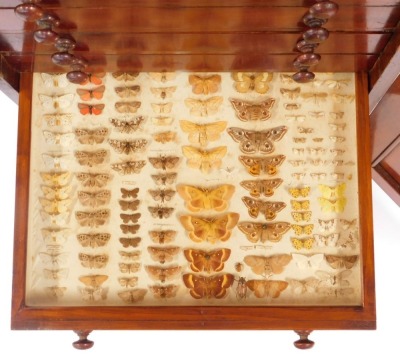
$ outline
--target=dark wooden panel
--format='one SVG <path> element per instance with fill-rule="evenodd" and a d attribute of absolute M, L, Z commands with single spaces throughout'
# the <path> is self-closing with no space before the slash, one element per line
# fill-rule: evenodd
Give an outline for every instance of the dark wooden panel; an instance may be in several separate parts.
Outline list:
<path fill-rule="evenodd" d="M 372 173 L 373 179 L 388 195 L 399 207 L 400 205 L 400 184 L 394 179 L 391 176 L 386 170 L 386 169 L 379 164 L 372 168 Z"/>
<path fill-rule="evenodd" d="M 400 145 L 397 145 L 380 163 L 395 181 L 400 184 Z"/>

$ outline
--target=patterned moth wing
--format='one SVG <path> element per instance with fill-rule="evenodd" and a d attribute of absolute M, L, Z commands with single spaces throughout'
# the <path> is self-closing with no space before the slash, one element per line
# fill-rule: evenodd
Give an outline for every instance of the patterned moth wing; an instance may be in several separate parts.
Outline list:
<path fill-rule="evenodd" d="M 126 161 L 124 162 L 111 164 L 111 168 L 115 171 L 122 175 L 139 174 L 144 166 L 146 165 L 146 161 L 144 160 L 140 160 L 136 161 Z"/>
<path fill-rule="evenodd" d="M 68 239 L 71 233 L 71 230 L 67 228 L 53 227 L 49 227 L 47 228 L 42 228 L 41 230 L 43 241 L 47 244 L 64 244 Z"/>
<path fill-rule="evenodd" d="M 335 269 L 341 269 L 345 268 L 346 269 L 350 269 L 354 266 L 357 261 L 359 257 L 358 255 L 341 256 L 335 255 L 329 255 L 325 254 L 325 259 L 329 265 L 331 267 Z"/>
<path fill-rule="evenodd" d="M 129 225 L 127 224 L 120 224 L 120 228 L 124 234 L 136 234 L 140 228 L 140 225 L 138 224 Z M 121 239 L 120 240 L 121 242 Z"/>
<path fill-rule="evenodd" d="M 96 288 L 101 286 L 109 277 L 106 275 L 84 275 L 86 276 L 81 276 L 78 278 L 80 282 L 89 287 L 91 287 Z"/>
<path fill-rule="evenodd" d="M 329 199 L 321 197 L 319 197 L 318 200 L 319 204 L 323 213 L 330 213 L 334 212 L 335 213 L 339 213 L 343 212 L 345 207 L 347 203 L 347 199 L 344 197 L 339 198 L 335 199 Z"/>
<path fill-rule="evenodd" d="M 72 189 L 71 185 L 67 186 L 52 186 L 42 185 L 41 188 L 46 199 L 50 200 L 54 199 L 63 200 L 70 198 L 72 190 Z"/>
<path fill-rule="evenodd" d="M 308 185 L 307 187 L 297 188 L 293 188 L 293 187 L 288 189 L 289 194 L 294 198 L 304 197 L 308 197 L 311 189 Z"/>
<path fill-rule="evenodd" d="M 125 252 L 127 251 L 120 251 L 118 252 L 121 257 L 122 260 L 127 261 L 135 261 L 139 260 L 141 255 L 141 251 Z"/>
<path fill-rule="evenodd" d="M 76 173 L 75 175 L 78 180 L 81 184 L 82 186 L 87 187 L 98 187 L 100 188 L 106 186 L 107 184 L 111 179 L 111 175 L 110 175 L 106 173 Z"/>
<path fill-rule="evenodd" d="M 45 198 L 39 198 L 39 201 L 42 206 L 43 211 L 44 211 L 50 214 L 64 213 L 69 212 L 72 201 L 71 199 L 65 199 L 61 200 L 56 198 L 50 200 Z"/>
<path fill-rule="evenodd" d="M 223 101 L 223 97 L 219 96 L 215 96 L 202 100 L 198 99 L 190 98 L 185 99 L 185 104 L 190 110 L 190 114 L 196 116 L 205 117 L 213 115 L 217 113 Z"/>
<path fill-rule="evenodd" d="M 139 76 L 139 72 L 127 71 L 114 71 L 116 72 L 112 72 L 112 77 L 118 81 L 125 82 L 133 81 Z"/>
<path fill-rule="evenodd" d="M 207 277 L 194 274 L 184 274 L 182 277 L 184 283 L 186 287 L 190 289 L 190 294 L 193 298 L 197 299 L 201 299 L 206 298 L 206 299 L 215 298 L 220 299 L 225 297 L 229 288 L 231 287 L 234 281 L 234 275 L 227 273 L 229 274 L 219 274 L 212 276 Z"/>
<path fill-rule="evenodd" d="M 172 247 L 159 247 L 149 246 L 147 249 L 150 255 L 153 260 L 162 264 L 173 261 L 175 257 L 180 251 L 180 247 L 170 246 Z"/>
<path fill-rule="evenodd" d="M 272 116 L 270 111 L 276 100 L 272 98 L 269 98 L 264 101 L 258 102 L 252 102 L 244 101 L 237 99 L 229 99 L 235 111 L 236 115 L 240 120 L 245 122 L 250 121 L 258 121 L 256 120 L 263 121 L 267 120 Z"/>
<path fill-rule="evenodd" d="M 288 128 L 284 126 L 277 127 L 261 131 L 252 131 L 240 128 L 234 127 L 228 128 L 227 131 L 234 141 L 240 143 L 240 149 L 243 153 L 248 154 L 253 154 L 259 152 L 264 154 L 268 154 L 273 152 L 275 148 L 273 142 L 276 142 L 282 139 L 282 138 L 286 133 Z"/>
<path fill-rule="evenodd" d="M 107 265 L 109 258 L 107 254 L 93 254 L 95 255 L 83 253 L 81 251 L 78 256 L 82 266 L 86 268 L 90 268 L 91 269 L 95 268 L 98 269 L 103 268 Z"/>
<path fill-rule="evenodd" d="M 68 126 L 72 125 L 72 121 L 73 115 L 70 113 L 63 113 L 65 114 L 59 113 L 56 113 L 52 114 L 44 114 L 43 117 L 49 127 Z"/>
<path fill-rule="evenodd" d="M 295 200 L 292 200 L 290 201 L 292 209 L 296 211 L 309 210 L 310 206 L 310 201 L 308 200 L 299 201 Z"/>
<path fill-rule="evenodd" d="M 63 297 L 67 289 L 67 287 L 51 286 L 50 287 L 46 287 L 45 290 L 47 296 L 53 299 L 58 299 Z"/>
<path fill-rule="evenodd" d="M 291 227 L 290 223 L 286 222 L 262 223 L 250 222 L 242 222 L 238 224 L 239 230 L 243 232 L 248 240 L 253 243 L 260 241 L 263 243 L 267 241 L 275 242 L 279 242 L 284 234 L 289 231 L 290 227 Z"/>
<path fill-rule="evenodd" d="M 78 108 L 81 114 L 84 115 L 94 115 L 96 116 L 101 114 L 102 113 L 105 106 L 105 104 L 94 104 L 78 103 Z"/>
<path fill-rule="evenodd" d="M 279 212 L 287 206 L 284 202 L 273 202 L 257 200 L 250 197 L 244 196 L 242 200 L 248 209 L 249 215 L 253 218 L 257 218 L 259 214 L 263 214 L 266 220 L 272 220 L 276 218 L 278 212 Z"/>
<path fill-rule="evenodd" d="M 187 159 L 187 163 L 188 167 L 195 169 L 199 169 L 203 174 L 207 174 L 216 169 L 220 169 L 222 162 L 222 158 L 226 155 L 227 151 L 227 146 L 222 146 L 206 150 L 200 148 L 196 148 L 191 146 L 183 146 L 182 149 L 183 154 Z"/>
<path fill-rule="evenodd" d="M 74 131 L 76 139 L 82 144 L 92 145 L 97 144 L 101 144 L 109 134 L 109 130 L 108 129 L 104 127 L 100 127 L 100 128 L 93 129 L 81 128 L 76 128 Z"/>
<path fill-rule="evenodd" d="M 90 167 L 104 163 L 106 158 L 108 154 L 107 150 L 103 149 L 99 149 L 101 150 L 91 151 L 75 151 L 74 154 L 76 159 L 80 165 L 84 166 L 88 166 Z"/>
<path fill-rule="evenodd" d="M 306 250 L 310 250 L 313 246 L 315 242 L 315 238 L 313 237 L 300 238 L 292 237 L 291 240 L 292 244 L 295 249 L 300 250 L 304 248 Z"/>
<path fill-rule="evenodd" d="M 106 246 L 109 241 L 111 237 L 111 233 L 80 233 L 82 234 L 77 234 L 76 237 L 78 241 L 82 247 L 87 247 L 94 248 Z"/>
<path fill-rule="evenodd" d="M 180 127 L 184 132 L 189 134 L 188 137 L 190 143 L 195 145 L 206 146 L 209 142 L 219 140 L 221 133 L 225 130 L 227 123 L 226 121 L 221 121 L 205 124 L 194 123 L 187 120 L 180 120 Z"/>
<path fill-rule="evenodd" d="M 180 159 L 179 157 L 173 156 L 160 156 L 158 157 L 151 157 L 150 156 L 149 161 L 155 169 L 160 169 L 165 170 L 175 168 Z"/>
<path fill-rule="evenodd" d="M 171 81 L 175 79 L 176 77 L 176 73 L 163 71 L 164 72 L 149 72 L 148 74 L 152 80 L 163 83 Z"/>
<path fill-rule="evenodd" d="M 293 224 L 291 227 L 296 235 L 300 235 L 304 234 L 308 235 L 312 234 L 314 228 L 314 224 L 301 225 Z"/>
<path fill-rule="evenodd" d="M 146 139 L 123 140 L 116 139 L 109 139 L 108 141 L 111 146 L 118 154 L 122 154 L 129 155 L 134 153 L 143 152 L 145 149 L 148 143 Z"/>
<path fill-rule="evenodd" d="M 130 274 L 131 273 L 136 273 L 140 270 L 141 264 L 137 262 L 131 263 L 122 263 L 122 262 L 118 264 L 120 272 L 125 274 L 126 273 Z"/>
<path fill-rule="evenodd" d="M 127 288 L 134 287 L 137 285 L 138 281 L 138 277 L 119 277 L 118 280 L 119 284 L 123 287 Z"/>
<path fill-rule="evenodd" d="M 166 281 L 169 281 L 176 278 L 180 275 L 181 271 L 181 267 L 179 266 L 173 266 L 163 267 L 147 265 L 145 269 L 152 280 L 159 281 L 163 283 Z"/>
<path fill-rule="evenodd" d="M 88 76 L 87 80 L 83 81 L 85 82 L 80 83 L 80 85 L 85 85 L 91 83 L 97 85 L 101 85 L 103 81 L 102 82 L 102 78 L 104 78 L 106 74 L 105 72 L 102 72 L 98 73 L 86 73 Z"/>
<path fill-rule="evenodd" d="M 254 294 L 258 298 L 278 298 L 283 291 L 288 287 L 288 282 L 284 281 L 270 280 L 256 280 L 254 279 L 246 281 L 246 285 Z"/>
<path fill-rule="evenodd" d="M 128 189 L 126 188 L 120 188 L 121 194 L 123 199 L 124 198 L 131 198 L 136 199 L 138 195 L 139 191 L 139 188 Z"/>
<path fill-rule="evenodd" d="M 172 102 L 169 102 L 165 103 L 151 103 L 152 111 L 158 114 L 170 114 L 172 110 L 173 106 L 173 104 Z"/>
<path fill-rule="evenodd" d="M 175 132 L 170 131 L 167 131 L 158 133 L 152 135 L 154 140 L 159 143 L 165 144 L 167 143 L 174 142 L 176 139 L 177 133 Z"/>
<path fill-rule="evenodd" d="M 212 209 L 220 212 L 226 210 L 228 207 L 230 198 L 231 198 L 236 188 L 232 185 L 224 184 L 213 188 L 201 188 L 193 186 L 187 185 L 178 185 L 176 188 L 178 193 L 185 201 L 185 205 L 190 211 L 197 212 L 204 210 L 208 210 Z"/>
<path fill-rule="evenodd" d="M 137 101 L 124 101 L 122 102 L 116 102 L 114 106 L 117 112 L 122 113 L 136 113 L 139 108 L 140 108 L 141 104 L 141 102 Z"/>
<path fill-rule="evenodd" d="M 120 206 L 123 211 L 135 211 L 138 209 L 140 202 L 140 200 L 136 199 L 134 200 L 120 200 L 118 201 Z"/>
<path fill-rule="evenodd" d="M 114 88 L 114 90 L 119 97 L 124 99 L 133 97 L 139 94 L 141 87 L 138 85 L 135 85 L 131 86 L 119 86 Z"/>
<path fill-rule="evenodd" d="M 108 220 L 110 216 L 110 210 L 106 209 L 99 209 L 101 210 L 91 211 L 93 212 L 77 211 L 75 212 L 75 216 L 80 226 L 94 227 L 98 227 L 105 224 Z"/>
<path fill-rule="evenodd" d="M 46 87 L 53 88 L 53 87 L 60 88 L 64 88 L 68 86 L 69 82 L 65 75 L 66 74 L 58 73 L 41 73 L 41 77 L 43 82 Z"/>
<path fill-rule="evenodd" d="M 278 168 L 283 162 L 286 158 L 285 155 L 274 155 L 276 156 L 260 157 L 239 156 L 239 160 L 244 166 L 249 174 L 253 176 L 266 175 L 274 175 L 278 173 Z"/>
<path fill-rule="evenodd" d="M 118 292 L 118 295 L 124 303 L 130 304 L 134 304 L 139 302 L 143 300 L 147 292 L 147 289 L 141 289 L 136 289 Z"/>
<path fill-rule="evenodd" d="M 337 273 L 331 273 L 319 270 L 315 271 L 316 276 L 320 279 L 320 284 L 326 286 L 334 286 L 347 287 L 351 284 L 350 283 L 348 279 L 351 275 L 352 271 L 348 269 L 343 270 Z"/>
<path fill-rule="evenodd" d="M 70 181 L 71 177 L 71 173 L 69 172 L 41 172 L 40 175 L 45 185 L 50 186 L 66 186 Z"/>
<path fill-rule="evenodd" d="M 251 267 L 252 271 L 256 274 L 266 276 L 270 276 L 274 274 L 279 274 L 283 272 L 286 265 L 292 260 L 292 256 L 288 254 L 278 254 L 276 255 L 268 256 L 264 256 L 250 255 L 244 257 L 244 261 L 247 265 Z"/>
<path fill-rule="evenodd" d="M 43 135 L 46 143 L 50 145 L 60 145 L 65 147 L 70 146 L 75 137 L 73 133 L 69 132 L 69 133 L 56 132 L 46 131 L 48 130 L 43 130 Z"/>
<path fill-rule="evenodd" d="M 191 215 L 183 215 L 180 217 L 180 221 L 185 229 L 189 234 L 189 238 L 195 242 L 199 242 L 206 241 L 212 243 L 219 241 L 226 241 L 230 238 L 232 229 L 235 227 L 239 219 L 239 214 L 231 212 L 217 217 L 195 217 Z"/>
<path fill-rule="evenodd" d="M 141 218 L 141 213 L 137 213 L 131 214 L 120 213 L 120 217 L 124 224 L 126 224 L 130 222 L 135 223 L 137 223 L 140 218 Z"/>
<path fill-rule="evenodd" d="M 162 203 L 170 201 L 174 196 L 176 192 L 175 190 L 171 189 L 153 189 L 155 190 L 150 189 L 148 191 L 153 199 Z"/>
<path fill-rule="evenodd" d="M 295 87 L 297 88 L 280 88 L 280 92 L 284 99 L 294 100 L 298 98 L 300 94 L 301 90 L 300 87 Z"/>
<path fill-rule="evenodd" d="M 111 198 L 111 191 L 109 190 L 101 190 L 99 191 L 92 192 L 88 191 L 79 191 L 77 192 L 78 198 L 80 202 L 83 206 L 93 207 L 97 207 L 107 205 L 109 202 Z"/>
<path fill-rule="evenodd" d="M 246 93 L 254 91 L 260 94 L 265 94 L 269 89 L 269 84 L 273 77 L 273 73 L 261 72 L 263 73 L 234 72 L 231 77 L 235 80 L 234 87 L 239 93 Z"/>
<path fill-rule="evenodd" d="M 43 271 L 43 276 L 45 279 L 58 281 L 59 280 L 68 278 L 69 269 L 68 268 L 54 269 L 48 269 L 44 268 Z"/>
<path fill-rule="evenodd" d="M 324 246 L 331 247 L 335 247 L 339 244 L 338 243 L 340 237 L 340 233 L 332 233 L 327 235 L 315 234 L 313 235 L 317 243 L 317 246 L 322 247 L 326 247 Z"/>
<path fill-rule="evenodd" d="M 314 277 L 308 277 L 310 278 L 302 279 L 287 279 L 288 284 L 290 287 L 291 292 L 293 295 L 297 295 L 312 294 L 316 292 L 317 292 L 319 285 L 321 281 L 318 279 Z"/>
<path fill-rule="evenodd" d="M 209 273 L 214 272 L 221 272 L 224 268 L 224 264 L 229 258 L 232 250 L 225 248 L 208 251 L 197 249 L 185 249 L 184 254 L 185 258 L 190 262 L 190 268 L 195 272 L 205 272 Z"/>
<path fill-rule="evenodd" d="M 172 97 L 177 88 L 176 86 L 171 86 L 169 87 L 156 87 L 158 88 L 152 87 L 150 89 L 152 93 L 152 94 L 159 98 L 163 99 L 170 98 Z"/>
<path fill-rule="evenodd" d="M 149 289 L 152 293 L 155 298 L 160 299 L 164 299 L 171 298 L 175 297 L 180 286 L 172 284 L 171 284 L 163 286 L 159 285 L 149 286 Z"/>
<path fill-rule="evenodd" d="M 161 185 L 165 186 L 166 185 L 170 185 L 174 183 L 176 179 L 177 175 L 177 173 L 164 173 L 162 174 L 152 174 L 151 177 L 155 183 L 157 185 Z"/>
<path fill-rule="evenodd" d="M 148 209 L 153 218 L 164 219 L 169 218 L 172 214 L 174 210 L 174 208 L 170 207 L 165 207 L 158 205 L 159 206 L 151 207 L 153 206 L 148 207 Z"/>
<path fill-rule="evenodd" d="M 343 196 L 346 189 L 346 183 L 341 183 L 337 185 L 332 187 L 324 184 L 320 184 L 319 183 L 318 188 L 320 192 L 324 198 L 336 198 L 341 197 Z"/>
<path fill-rule="evenodd" d="M 135 132 L 140 129 L 142 124 L 145 120 L 146 119 L 142 116 L 137 116 L 132 119 L 128 120 L 114 119 L 116 118 L 110 119 L 110 122 L 113 126 L 118 132 L 123 133 L 130 134 Z"/>
<path fill-rule="evenodd" d="M 247 180 L 240 182 L 240 185 L 244 188 L 249 191 L 249 194 L 253 197 L 259 198 L 262 195 L 269 197 L 274 194 L 274 190 L 278 188 L 282 183 L 284 179 L 278 178 L 273 178 L 275 179 Z"/>
<path fill-rule="evenodd" d="M 149 231 L 149 235 L 152 241 L 155 243 L 162 244 L 174 242 L 177 232 L 173 230 L 152 230 L 154 231 Z"/>
<path fill-rule="evenodd" d="M 86 287 L 79 290 L 81 294 L 83 300 L 89 302 L 96 302 L 104 300 L 107 298 L 107 289 L 100 287 L 94 288 L 90 287 Z"/>
<path fill-rule="evenodd" d="M 120 236 L 119 241 L 124 248 L 132 247 L 135 248 L 140 244 L 141 240 L 141 238 L 139 237 L 121 237 Z"/>
<path fill-rule="evenodd" d="M 219 89 L 221 81 L 221 76 L 217 74 L 210 75 L 206 76 L 202 76 L 193 74 L 190 74 L 188 79 L 191 86 L 192 84 L 192 92 L 195 94 L 204 94 L 206 95 L 217 92 Z"/>

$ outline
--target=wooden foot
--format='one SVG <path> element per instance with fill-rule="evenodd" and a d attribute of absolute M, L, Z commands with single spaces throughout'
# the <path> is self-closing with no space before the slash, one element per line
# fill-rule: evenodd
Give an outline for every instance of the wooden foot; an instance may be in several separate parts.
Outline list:
<path fill-rule="evenodd" d="M 295 330 L 295 332 L 299 335 L 300 339 L 294 342 L 294 346 L 299 349 L 309 349 L 313 347 L 314 345 L 314 341 L 308 339 L 308 337 L 312 331 L 313 330 Z"/>
<path fill-rule="evenodd" d="M 88 335 L 93 331 L 90 330 L 75 330 L 74 332 L 79 336 L 79 340 L 76 341 L 72 343 L 73 347 L 80 350 L 86 350 L 91 348 L 94 344 L 94 342 L 90 340 L 87 339 Z"/>

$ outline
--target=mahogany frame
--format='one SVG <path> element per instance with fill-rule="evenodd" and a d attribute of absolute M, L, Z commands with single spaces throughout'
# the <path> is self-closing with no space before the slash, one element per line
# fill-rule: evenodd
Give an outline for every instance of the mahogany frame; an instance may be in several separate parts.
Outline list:
<path fill-rule="evenodd" d="M 11 325 L 12 330 L 30 329 L 75 330 L 121 330 L 150 329 L 154 330 L 181 329 L 225 330 L 229 329 L 268 330 L 303 330 L 376 329 L 374 262 L 373 236 L 369 114 L 368 107 L 368 82 L 366 73 L 357 73 L 356 79 L 357 149 L 360 231 L 362 266 L 363 302 L 362 306 L 297 307 L 285 306 L 252 307 L 228 306 L 201 306 L 125 307 L 105 306 L 75 307 L 30 307 L 25 304 L 25 278 L 27 247 L 30 147 L 31 121 L 32 73 L 22 73 L 20 87 L 16 190 L 13 287 Z M 78 332 L 81 340 L 86 341 L 87 332 Z M 308 336 L 298 332 L 303 340 Z"/>

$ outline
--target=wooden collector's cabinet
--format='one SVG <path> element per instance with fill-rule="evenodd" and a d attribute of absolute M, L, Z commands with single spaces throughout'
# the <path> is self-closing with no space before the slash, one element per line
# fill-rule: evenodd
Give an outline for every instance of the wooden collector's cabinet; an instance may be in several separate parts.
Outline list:
<path fill-rule="evenodd" d="M 91 75 L 85 84 L 70 84 L 62 73 L 21 73 L 12 321 L 12 329 L 76 329 L 81 339 L 74 345 L 79 348 L 89 348 L 88 329 L 211 329 L 296 330 L 301 337 L 296 346 L 306 348 L 313 344 L 306 337 L 311 330 L 342 329 L 376 329 L 368 102 L 366 73 L 317 73 L 314 82 L 297 85 L 287 73 L 213 72 L 111 72 Z"/>

